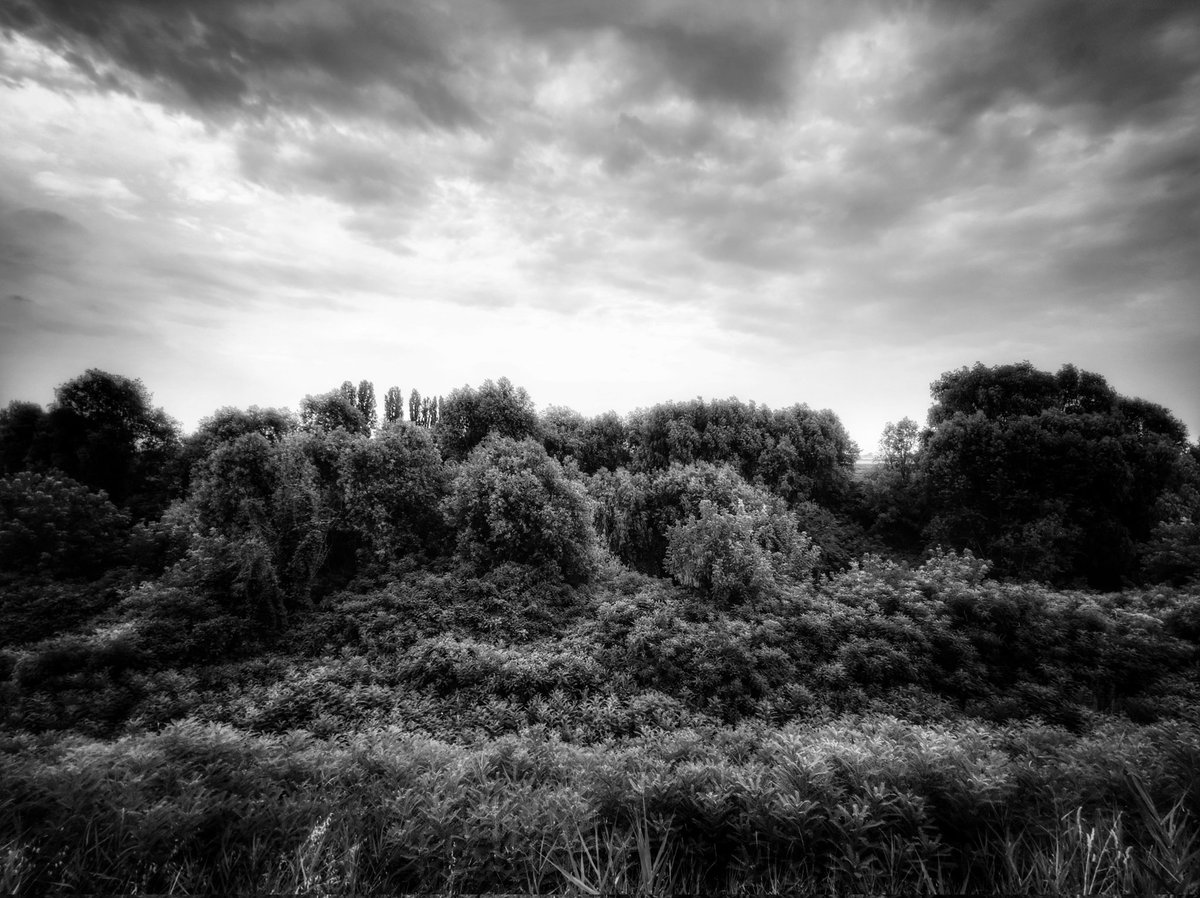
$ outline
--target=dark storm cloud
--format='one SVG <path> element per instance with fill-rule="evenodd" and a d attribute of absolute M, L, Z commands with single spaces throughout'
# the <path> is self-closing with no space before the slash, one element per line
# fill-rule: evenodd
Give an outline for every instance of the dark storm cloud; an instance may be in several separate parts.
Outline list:
<path fill-rule="evenodd" d="M 518 108 L 548 72 L 539 65 L 512 61 L 546 52 L 550 68 L 577 54 L 592 52 L 596 38 L 614 37 L 624 56 L 610 72 L 617 98 L 643 98 L 664 92 L 679 94 L 700 103 L 755 112 L 782 113 L 798 85 L 794 67 L 797 56 L 811 57 L 827 32 L 844 24 L 861 4 L 784 4 L 753 2 L 736 6 L 707 2 L 670 5 L 613 0 L 606 2 L 500 0 L 459 5 L 377 0 L 293 0 L 283 3 L 254 0 L 15 0 L 0 10 L 0 23 L 55 48 L 101 88 L 144 93 L 151 90 L 208 114 L 293 110 L 306 114 L 352 115 L 453 129 L 464 126 L 490 133 Z"/>
<path fill-rule="evenodd" d="M 611 73 L 623 78 L 626 95 L 643 97 L 668 88 L 700 103 L 735 107 L 757 112 L 781 112 L 799 85 L 793 68 L 798 57 L 810 57 L 826 34 L 847 23 L 862 3 L 829 4 L 752 2 L 733 4 L 700 1 L 685 3 L 650 3 L 621 0 L 599 3 L 582 0 L 500 0 L 522 33 L 537 40 L 566 39 L 557 49 L 580 51 L 579 41 L 595 36 L 614 35 L 632 52 L 632 66 L 626 71 Z"/>
<path fill-rule="evenodd" d="M 300 0 L 284 4 L 242 0 L 99 0 L 85 4 L 74 0 L 19 0 L 0 11 L 0 23 L 57 48 L 102 87 L 122 82 L 122 70 L 179 95 L 201 110 L 257 110 L 265 107 L 306 110 L 325 108 L 345 113 L 389 114 L 396 120 L 454 127 L 475 122 L 476 114 L 455 87 L 456 64 L 449 54 L 443 19 L 422 4 L 364 0 L 347 4 Z"/>
<path fill-rule="evenodd" d="M 1059 110 L 1075 109 L 1101 130 L 1127 120 L 1155 122 L 1172 115 L 1179 101 L 1195 94 L 1200 66 L 1200 6 L 1193 0 L 1156 0 L 1152 2 L 1098 2 L 1091 0 L 1004 0 L 1000 2 L 967 3 L 948 0 L 937 9 L 941 19 L 917 66 L 926 76 L 915 79 L 912 111 L 941 127 L 952 130 L 969 124 L 990 109 L 1020 100 Z"/>
<path fill-rule="evenodd" d="M 668 79 L 698 101 L 726 103 L 751 107 L 782 107 L 788 98 L 787 67 L 789 43 L 787 36 L 779 33 L 757 33 L 748 29 L 695 30 L 677 20 L 627 28 L 624 34 L 642 54 L 646 71 L 634 89 L 644 90 L 652 86 L 656 76 Z"/>

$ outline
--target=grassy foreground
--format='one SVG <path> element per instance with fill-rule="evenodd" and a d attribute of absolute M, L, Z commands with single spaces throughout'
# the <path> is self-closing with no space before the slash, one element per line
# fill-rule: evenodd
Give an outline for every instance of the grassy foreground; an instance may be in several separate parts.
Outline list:
<path fill-rule="evenodd" d="M 341 594 L 296 617 L 283 635 L 245 633 L 231 650 L 212 626 L 190 625 L 183 593 L 147 583 L 90 628 L 8 650 L 0 688 L 0 892 L 409 894 L 413 893 L 696 894 L 1183 893 L 1200 887 L 1200 725 L 1195 721 L 1197 597 L 1188 590 L 1095 595 L 991 581 L 974 559 L 941 553 L 914 569 L 872 559 L 752 605 L 717 606 L 660 580 L 616 570 L 588 588 L 550 590 L 528 579 L 417 571 Z"/>
<path fill-rule="evenodd" d="M 776 727 L 758 724 L 654 734 L 617 744 L 574 746 L 534 731 L 464 746 L 384 729 L 325 739 L 300 732 L 270 737 L 192 721 L 110 742 L 79 737 L 7 739 L 0 755 L 3 891 L 31 895 L 56 890 L 172 893 L 249 891 L 304 894 L 433 892 L 846 894 L 985 892 L 1053 893 L 1184 892 L 1200 887 L 1200 847 L 1194 814 L 1200 800 L 1200 727 L 1176 722 L 1149 726 L 1108 723 L 1083 736 L 1050 726 L 914 725 L 885 715 Z"/>

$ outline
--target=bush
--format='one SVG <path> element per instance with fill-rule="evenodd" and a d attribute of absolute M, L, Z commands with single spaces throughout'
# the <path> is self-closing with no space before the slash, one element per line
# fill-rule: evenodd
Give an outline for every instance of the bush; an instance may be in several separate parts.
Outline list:
<path fill-rule="evenodd" d="M 61 475 L 24 472 L 0 480 L 0 571 L 29 575 L 34 574 L 65 579 L 92 578 L 123 563 L 130 524 L 128 515 L 111 504 L 103 493 L 92 493 L 85 486 Z"/>
<path fill-rule="evenodd" d="M 575 584 L 587 582 L 594 576 L 600 563 L 592 521 L 593 505 L 581 483 L 567 476 L 559 463 L 549 457 L 541 444 L 531 439 L 521 441 L 494 435 L 484 440 L 458 469 L 446 507 L 448 521 L 457 531 L 458 556 L 480 573 L 510 562 L 539 568 L 550 578 Z"/>
<path fill-rule="evenodd" d="M 0 578 L 0 645 L 18 645 L 48 638 L 71 630 L 118 603 L 129 584 L 124 572 L 115 572 L 92 582 L 78 582 L 22 577 Z"/>
<path fill-rule="evenodd" d="M 805 581 L 810 577 L 820 553 L 805 535 L 797 531 L 794 521 L 785 513 L 771 511 L 767 505 L 748 513 L 740 500 L 733 511 L 719 510 L 710 500 L 701 500 L 698 516 L 669 528 L 665 567 L 680 584 L 696 588 L 719 603 L 753 602 L 774 590 L 778 580 Z"/>
<path fill-rule="evenodd" d="M 329 516 L 318 487 L 318 474 L 303 445 L 289 438 L 275 445 L 256 432 L 219 446 L 195 472 L 195 485 L 189 501 L 194 529 L 187 555 L 166 576 L 171 585 L 196 586 L 206 590 L 229 611 L 279 628 L 291 610 L 308 604 L 326 555 Z"/>
<path fill-rule="evenodd" d="M 438 549 L 445 528 L 439 510 L 446 491 L 446 477 L 441 458 L 427 429 L 393 424 L 372 439 L 355 441 L 347 446 L 340 460 L 339 480 L 347 523 L 356 533 L 363 546 L 363 554 L 368 565 L 385 567 L 404 555 Z"/>

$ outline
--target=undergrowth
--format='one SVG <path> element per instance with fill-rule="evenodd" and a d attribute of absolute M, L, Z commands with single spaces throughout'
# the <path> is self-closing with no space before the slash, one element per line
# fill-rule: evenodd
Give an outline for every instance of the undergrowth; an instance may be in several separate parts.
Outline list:
<path fill-rule="evenodd" d="M 173 893 L 247 891 L 317 895 L 374 892 L 628 894 L 700 893 L 791 894 L 997 892 L 1064 894 L 1106 892 L 1183 893 L 1200 887 L 1199 788 L 1195 780 L 1200 727 L 1178 724 L 1143 727 L 1113 721 L 1084 736 L 1047 726 L 915 725 L 883 715 L 816 724 L 679 730 L 607 745 L 577 746 L 531 733 L 462 746 L 385 729 L 325 739 L 300 731 L 278 736 L 253 735 L 227 726 L 186 722 L 109 742 L 77 737 L 8 739 L 0 756 L 0 855 L 3 891 L 31 895 L 53 890 Z"/>

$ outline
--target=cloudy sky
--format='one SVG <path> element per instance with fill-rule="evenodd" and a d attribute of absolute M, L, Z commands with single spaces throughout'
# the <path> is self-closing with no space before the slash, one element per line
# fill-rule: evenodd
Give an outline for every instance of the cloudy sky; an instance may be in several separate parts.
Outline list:
<path fill-rule="evenodd" d="M 528 388 L 540 408 L 561 403 L 590 414 L 703 395 L 833 408 L 865 451 L 874 448 L 885 421 L 926 414 L 929 382 L 953 367 L 1027 360 L 1052 371 L 1067 362 L 1104 374 L 1119 391 L 1165 404 L 1200 433 L 1200 3 L 1090 0 L 827 0 L 5 0 L 0 6 L 0 399 L 51 400 L 54 386 L 92 366 L 139 378 L 186 428 L 221 405 L 290 405 L 348 379 L 435 393 L 505 375 Z"/>

